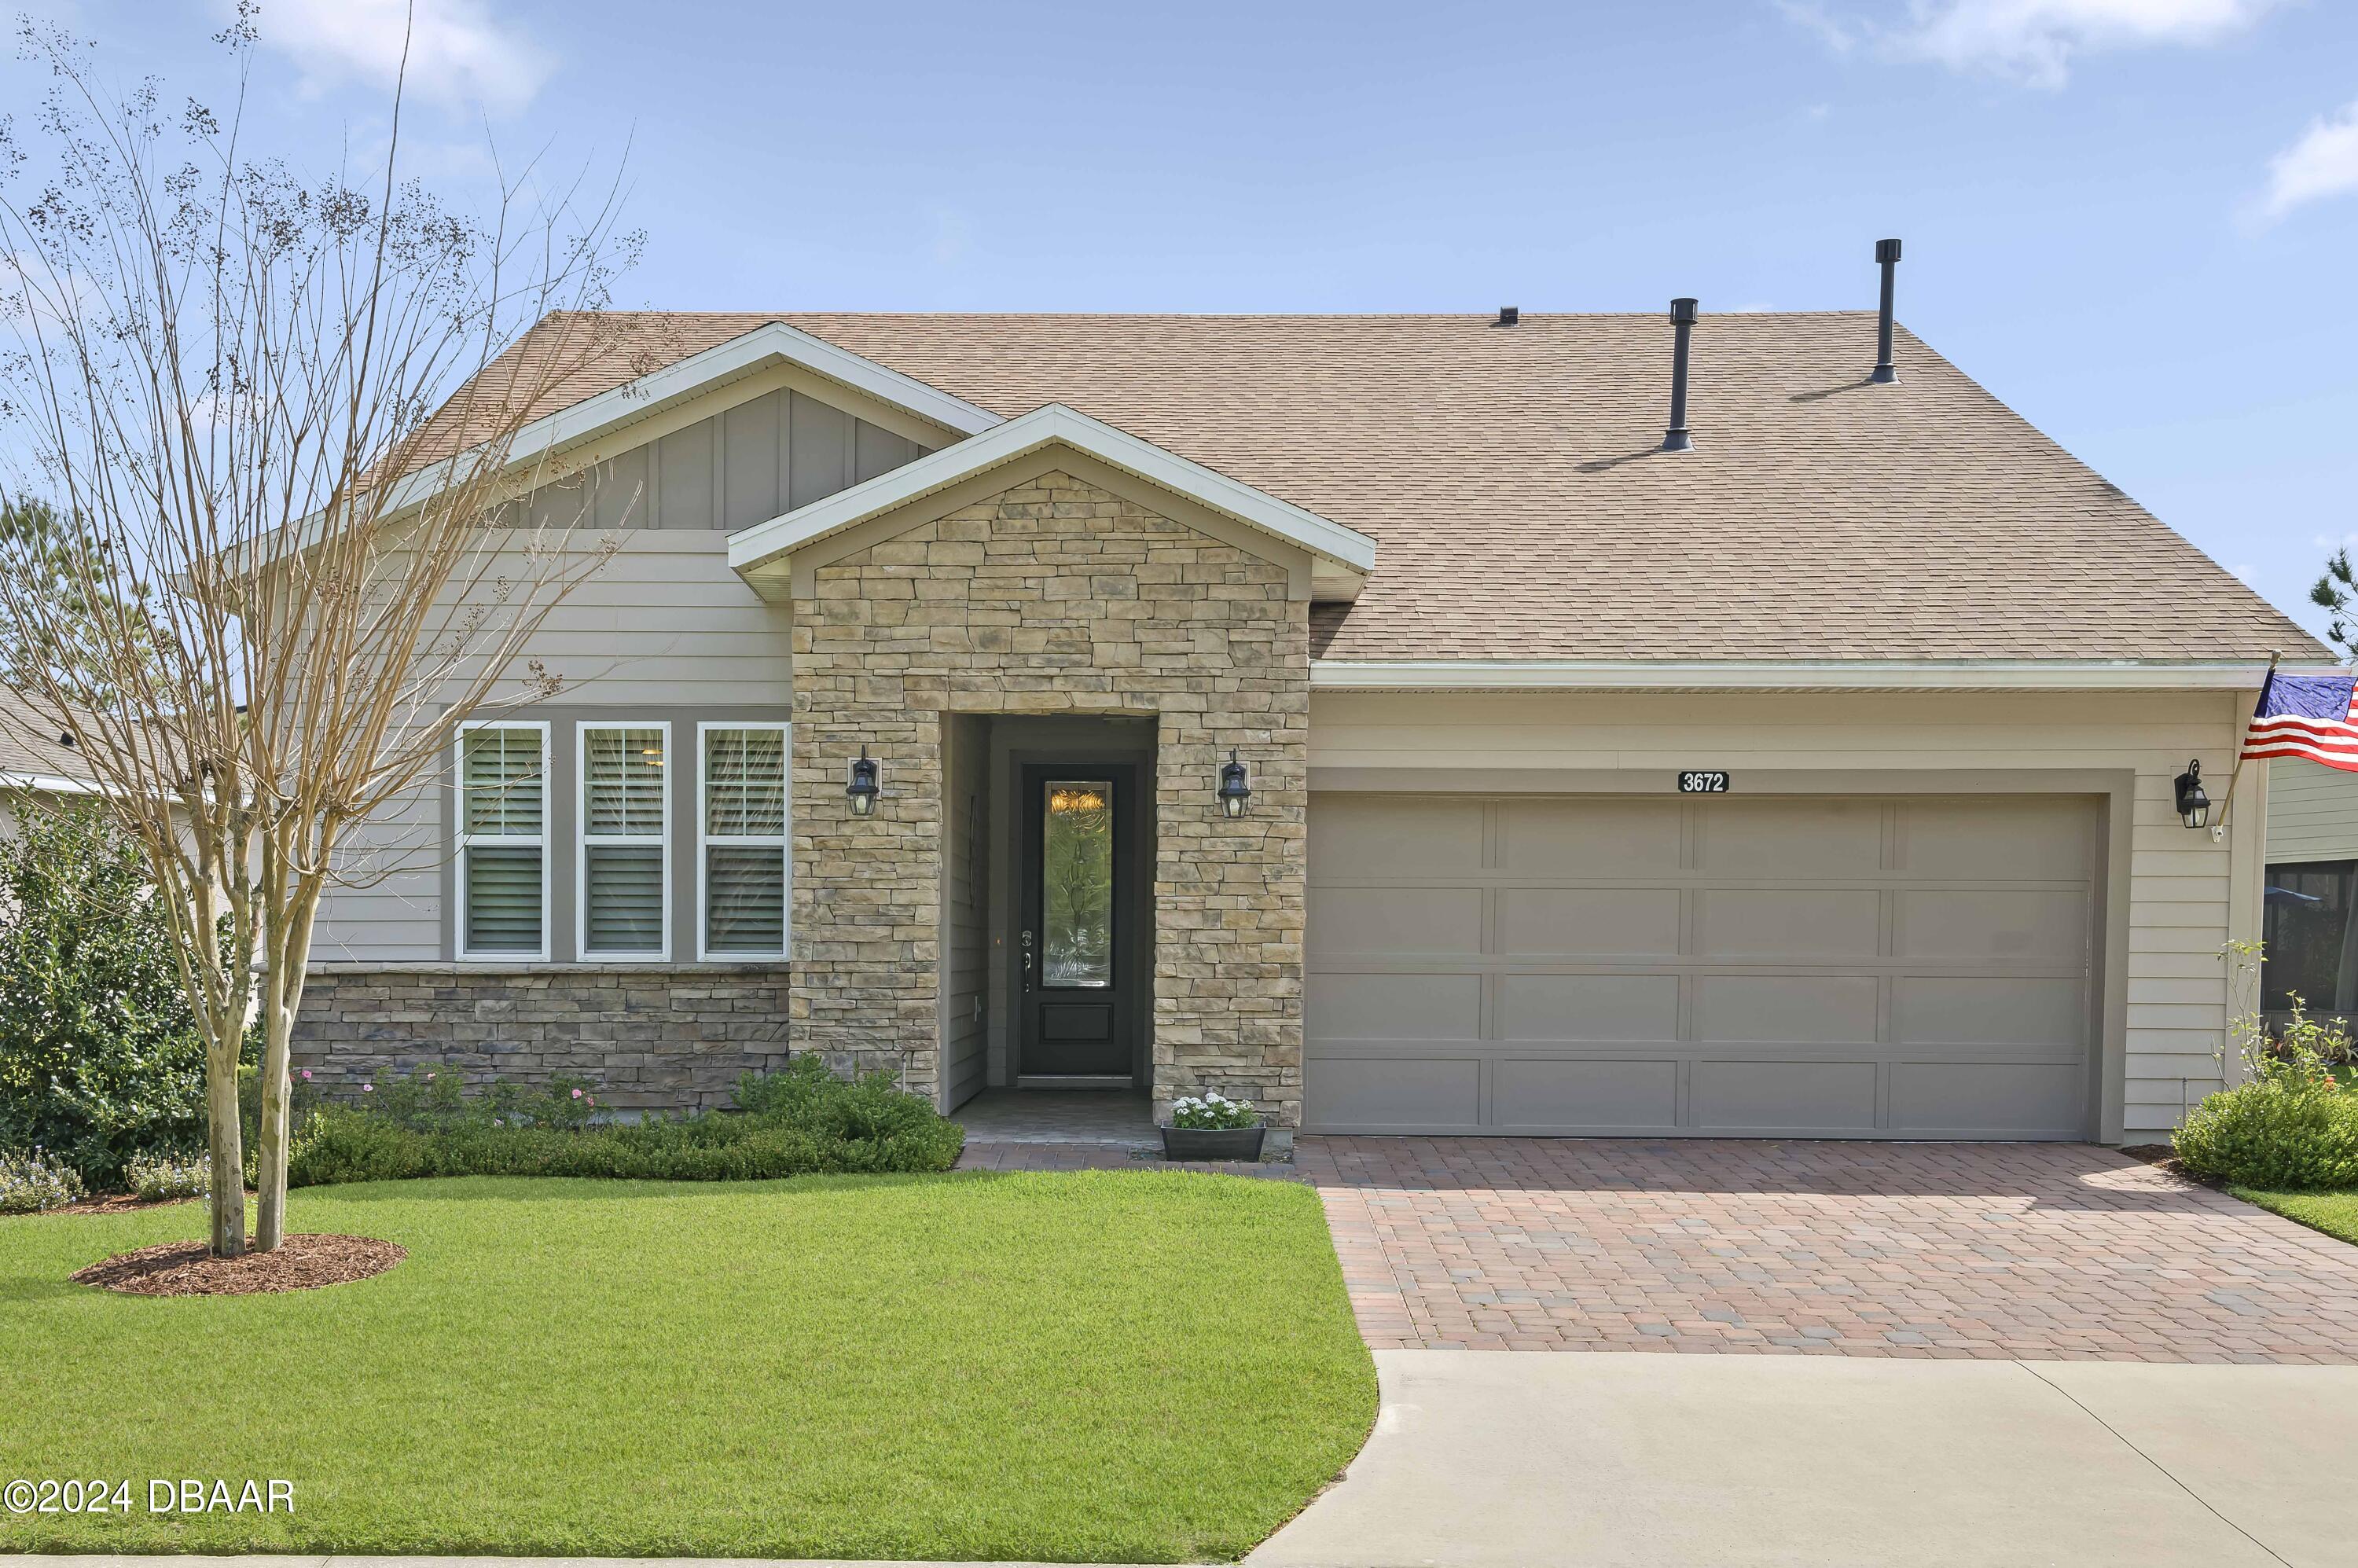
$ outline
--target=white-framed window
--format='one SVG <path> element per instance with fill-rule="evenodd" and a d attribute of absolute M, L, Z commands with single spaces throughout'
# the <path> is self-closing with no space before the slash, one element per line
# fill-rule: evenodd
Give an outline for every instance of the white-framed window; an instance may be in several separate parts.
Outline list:
<path fill-rule="evenodd" d="M 784 722 L 699 722 L 698 869 L 698 950 L 700 958 L 779 958 L 785 951 L 788 887 L 787 788 L 788 728 Z"/>
<path fill-rule="evenodd" d="M 457 737 L 454 778 L 457 795 L 458 852 L 457 950 L 462 959 L 546 959 L 548 956 L 548 872 L 547 835 L 548 728 L 546 722 L 483 720 L 463 723 Z"/>
<path fill-rule="evenodd" d="M 583 722 L 577 728 L 577 773 L 580 782 L 577 869 L 577 951 L 584 961 L 664 961 L 669 957 L 669 769 L 671 725 L 666 721 Z"/>

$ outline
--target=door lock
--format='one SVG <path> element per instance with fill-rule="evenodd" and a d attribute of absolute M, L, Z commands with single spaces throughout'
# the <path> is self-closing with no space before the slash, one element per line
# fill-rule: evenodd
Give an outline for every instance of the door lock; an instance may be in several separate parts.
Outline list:
<path fill-rule="evenodd" d="M 1032 991 L 1034 968 L 1034 935 L 1033 931 L 1027 929 L 1022 933 L 1021 943 L 1022 949 L 1022 989 L 1027 995 Z"/>

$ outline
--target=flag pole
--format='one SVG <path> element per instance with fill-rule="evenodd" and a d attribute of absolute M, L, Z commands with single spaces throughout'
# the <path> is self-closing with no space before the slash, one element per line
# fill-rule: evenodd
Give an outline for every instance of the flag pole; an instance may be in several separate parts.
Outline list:
<path fill-rule="evenodd" d="M 2229 816 L 2242 766 L 2244 738 L 2251 725 L 2248 717 L 2244 730 L 2237 736 L 2235 759 L 2232 766 L 2229 784 L 2221 806 L 2220 820 L 2217 826 L 2222 835 L 2228 825 Z M 2282 655 L 2280 651 L 2272 651 L 2267 672 L 2262 688 L 2264 692 L 2277 668 Z"/>

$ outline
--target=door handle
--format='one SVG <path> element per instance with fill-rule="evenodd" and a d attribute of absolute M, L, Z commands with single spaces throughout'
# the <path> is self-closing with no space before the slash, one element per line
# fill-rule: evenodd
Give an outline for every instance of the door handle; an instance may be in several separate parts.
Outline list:
<path fill-rule="evenodd" d="M 1022 991 L 1028 995 L 1033 989 L 1034 964 L 1034 936 L 1033 931 L 1027 929 L 1022 933 L 1021 940 L 1022 950 Z"/>

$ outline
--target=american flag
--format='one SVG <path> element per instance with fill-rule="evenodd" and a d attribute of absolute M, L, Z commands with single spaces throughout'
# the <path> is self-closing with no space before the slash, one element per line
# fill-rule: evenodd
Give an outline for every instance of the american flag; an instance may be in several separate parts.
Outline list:
<path fill-rule="evenodd" d="M 2358 772 L 2358 674 L 2325 676 L 2292 676 L 2270 672 L 2246 733 L 2243 759 L 2300 757 L 2343 771 Z"/>

